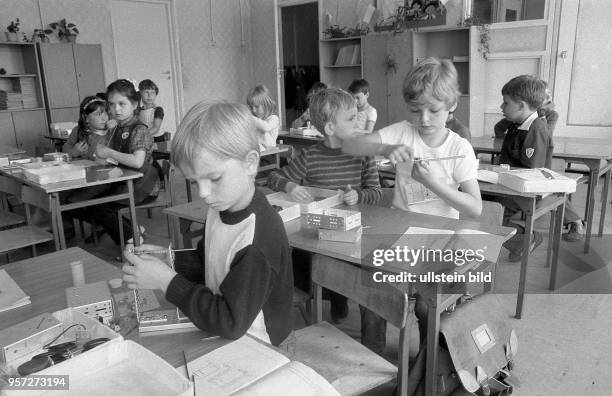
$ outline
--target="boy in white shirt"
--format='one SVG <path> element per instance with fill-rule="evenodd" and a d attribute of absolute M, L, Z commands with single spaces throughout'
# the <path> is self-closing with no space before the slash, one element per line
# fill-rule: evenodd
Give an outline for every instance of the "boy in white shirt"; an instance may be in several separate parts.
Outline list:
<path fill-rule="evenodd" d="M 396 173 L 393 206 L 404 210 L 454 218 L 459 218 L 459 213 L 472 217 L 480 217 L 482 205 L 477 176 L 477 161 L 472 147 L 468 141 L 445 127 L 449 113 L 455 110 L 459 93 L 456 69 L 450 61 L 428 58 L 421 61 L 409 71 L 404 81 L 402 90 L 407 106 L 407 120 L 396 123 L 370 134 L 343 142 L 343 152 L 355 155 L 383 155 L 396 164 Z M 385 343 L 386 322 L 371 311 L 362 310 L 362 343 L 378 353 L 384 351 Z M 418 160 L 444 157 L 455 157 L 451 159 L 436 161 Z M 422 314 L 423 304 L 417 301 L 417 306 Z M 424 335 L 425 328 L 421 320 L 421 330 Z"/>
<path fill-rule="evenodd" d="M 348 88 L 348 91 L 352 94 L 355 99 L 357 107 L 356 124 L 356 131 L 362 133 L 372 133 L 377 119 L 377 112 L 375 108 L 368 103 L 369 93 L 369 83 L 363 79 L 359 79 L 353 81 Z"/>

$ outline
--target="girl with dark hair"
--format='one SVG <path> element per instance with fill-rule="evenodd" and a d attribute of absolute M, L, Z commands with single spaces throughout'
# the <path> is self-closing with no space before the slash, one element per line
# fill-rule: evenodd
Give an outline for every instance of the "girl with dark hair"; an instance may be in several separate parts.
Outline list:
<path fill-rule="evenodd" d="M 78 125 L 73 129 L 68 139 L 64 145 L 62 151 L 69 154 L 73 158 L 95 159 L 94 154 L 98 143 L 102 142 L 112 124 L 109 120 L 106 101 L 99 95 L 86 97 L 80 104 Z"/>

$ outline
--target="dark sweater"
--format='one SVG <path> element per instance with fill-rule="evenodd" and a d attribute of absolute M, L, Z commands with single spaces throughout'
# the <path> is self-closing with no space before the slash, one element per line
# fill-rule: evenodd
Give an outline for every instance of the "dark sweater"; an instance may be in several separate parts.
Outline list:
<path fill-rule="evenodd" d="M 536 118 L 532 123 L 529 130 L 525 130 L 517 129 L 515 125 L 511 125 L 505 135 L 501 150 L 499 164 L 508 164 L 512 167 L 534 168 L 545 167 L 550 168 L 552 156 L 553 148 L 552 138 L 548 132 L 546 121 L 541 118 Z"/>
<path fill-rule="evenodd" d="M 252 201 L 247 208 L 237 212 L 217 212 L 209 207 L 205 232 L 195 252 L 177 252 L 175 262 L 175 268 L 178 274 L 173 278 L 166 292 L 166 298 L 182 310 L 196 326 L 212 334 L 236 340 L 251 329 L 259 314 L 263 313 L 265 329 L 273 346 L 280 344 L 290 332 L 292 324 L 292 310 L 293 276 L 288 242 L 282 220 L 261 192 L 256 191 Z M 219 288 L 217 293 L 210 289 Z"/>
<path fill-rule="evenodd" d="M 357 157 L 342 153 L 340 148 L 332 149 L 321 142 L 302 149 L 290 163 L 277 172 L 272 172 L 268 178 L 268 186 L 277 191 L 284 191 L 288 182 L 293 182 L 300 185 L 333 190 L 345 190 L 348 184 L 358 193 L 358 202 L 368 204 L 375 204 L 382 196 L 376 163 L 371 157 Z"/>

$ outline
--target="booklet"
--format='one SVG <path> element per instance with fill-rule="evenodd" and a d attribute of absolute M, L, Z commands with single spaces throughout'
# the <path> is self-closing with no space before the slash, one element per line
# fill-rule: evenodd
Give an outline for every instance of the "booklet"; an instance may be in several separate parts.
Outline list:
<path fill-rule="evenodd" d="M 25 294 L 19 286 L 10 276 L 5 270 L 0 270 L 0 312 L 2 312 L 32 303 L 29 296 Z"/>
<path fill-rule="evenodd" d="M 201 395 L 244 395 L 299 394 L 305 396 L 338 396 L 338 392 L 322 377 L 313 370 L 300 362 L 292 361 L 271 347 L 249 336 L 245 335 L 239 339 L 222 346 L 207 354 L 197 357 L 201 352 L 201 348 L 185 350 L 189 377 L 194 379 L 196 396 Z"/>

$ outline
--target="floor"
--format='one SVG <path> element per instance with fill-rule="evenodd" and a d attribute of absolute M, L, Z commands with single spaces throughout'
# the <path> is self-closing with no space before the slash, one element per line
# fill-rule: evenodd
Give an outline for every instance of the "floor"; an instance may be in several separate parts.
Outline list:
<path fill-rule="evenodd" d="M 562 242 L 560 253 L 559 289 L 553 293 L 547 290 L 549 271 L 544 265 L 546 257 L 546 236 L 543 244 L 532 253 L 527 281 L 528 292 L 522 320 L 513 319 L 520 263 L 510 263 L 507 259 L 508 252 L 503 249 L 497 268 L 496 295 L 508 315 L 508 319 L 519 335 L 519 350 L 512 379 L 515 386 L 514 395 L 598 395 L 609 394 L 612 386 L 612 294 L 612 210 L 609 206 L 605 224 L 605 234 L 603 238 L 592 237 L 590 254 L 582 254 L 583 242 Z M 139 213 L 141 222 L 146 228 L 146 243 L 166 245 L 169 241 L 165 217 L 157 209 L 151 219 L 147 219 L 144 212 Z M 116 259 L 119 255 L 119 249 L 106 235 L 100 238 L 98 246 L 91 244 L 81 244 L 86 250 L 117 266 L 121 265 Z M 348 318 L 338 327 L 359 341 L 360 335 L 359 311 L 356 304 L 351 303 Z M 397 360 L 398 330 L 389 326 L 384 356 L 391 361 Z M 586 186 L 581 185 L 572 200 L 579 212 L 584 213 Z M 183 180 L 175 180 L 176 202 L 186 202 L 185 185 Z M 29 250 L 11 253 L 11 261 L 29 257 Z M 598 224 L 601 203 L 597 194 L 594 225 Z M 295 316 L 295 328 L 302 328 L 304 324 L 296 309 Z M 537 227 L 547 232 L 547 220 L 538 221 Z M 54 247 L 50 244 L 38 249 L 42 253 L 52 251 Z M 417 335 L 415 330 L 413 345 L 417 345 Z M 330 321 L 327 305 L 326 320 Z"/>

